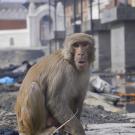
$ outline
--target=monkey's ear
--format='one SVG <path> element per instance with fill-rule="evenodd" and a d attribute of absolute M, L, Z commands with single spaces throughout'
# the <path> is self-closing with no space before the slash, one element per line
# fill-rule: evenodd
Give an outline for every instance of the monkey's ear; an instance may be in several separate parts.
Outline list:
<path fill-rule="evenodd" d="M 69 60 L 69 61 L 73 59 L 72 58 L 74 53 L 73 44 L 77 41 L 74 39 L 74 35 L 73 37 L 74 33 L 73 35 L 67 36 L 64 42 L 64 47 L 62 53 L 64 57 L 64 59 Z"/>
<path fill-rule="evenodd" d="M 66 48 L 65 47 L 62 51 L 62 56 L 63 54 L 64 59 L 69 60 L 73 59 L 72 58 L 72 54 L 70 49 Z"/>

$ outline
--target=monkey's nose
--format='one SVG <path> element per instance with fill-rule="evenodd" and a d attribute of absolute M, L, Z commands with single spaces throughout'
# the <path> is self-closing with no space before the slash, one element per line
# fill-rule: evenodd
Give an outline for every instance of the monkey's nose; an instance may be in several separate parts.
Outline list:
<path fill-rule="evenodd" d="M 77 54 L 80 56 L 84 56 L 84 53 L 81 52 Z"/>

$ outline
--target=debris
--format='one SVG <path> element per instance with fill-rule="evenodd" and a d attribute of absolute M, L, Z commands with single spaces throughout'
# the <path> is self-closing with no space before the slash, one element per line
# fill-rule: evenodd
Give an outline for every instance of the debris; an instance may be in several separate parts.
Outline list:
<path fill-rule="evenodd" d="M 9 65 L 9 67 L 2 69 L 0 69 L 0 78 L 3 78 L 8 76 L 9 77 L 14 79 L 15 81 L 16 82 L 21 83 L 24 77 L 31 66 L 33 64 L 29 64 L 29 62 L 28 61 L 24 61 L 22 64 L 17 66 L 13 65 Z M 6 84 L 4 83 L 6 82 L 2 83 L 2 84 Z"/>
<path fill-rule="evenodd" d="M 135 82 L 135 76 L 127 76 L 127 78 L 126 78 L 128 82 Z"/>
<path fill-rule="evenodd" d="M 6 76 L 2 78 L 0 78 L 0 84 L 11 85 L 15 83 L 15 79 L 11 77 L 7 76 Z"/>
<path fill-rule="evenodd" d="M 0 129 L 0 135 L 18 135 L 20 134 L 16 131 L 11 129 L 4 128 L 6 129 Z"/>
<path fill-rule="evenodd" d="M 93 75 L 94 76 L 90 77 L 90 83 L 93 88 L 93 91 L 100 93 L 110 93 L 111 91 L 111 85 L 107 82 L 100 78 L 99 76 Z"/>
<path fill-rule="evenodd" d="M 100 95 L 104 96 L 104 99 L 109 102 L 111 102 L 115 105 L 118 104 L 116 103 L 120 101 L 120 96 L 115 95 L 111 94 L 104 94 L 104 93 Z"/>
<path fill-rule="evenodd" d="M 131 123 L 106 123 L 104 124 L 94 124 L 90 125 L 92 124 L 87 125 L 87 127 L 88 131 L 86 131 L 86 135 L 134 135 L 135 131 L 135 125 Z"/>
<path fill-rule="evenodd" d="M 120 100 L 119 99 L 116 95 L 116 97 L 114 96 L 113 98 L 113 95 L 109 94 L 108 99 L 107 96 L 108 95 L 102 94 L 97 93 L 89 91 L 88 90 L 87 97 L 84 102 L 85 103 L 88 105 L 98 106 L 99 105 L 103 106 L 103 107 L 106 111 L 115 112 L 122 112 L 123 110 L 113 105 L 118 101 L 116 100 Z"/>
<path fill-rule="evenodd" d="M 21 65 L 15 69 L 11 71 L 13 72 L 11 73 L 17 74 L 21 74 L 27 72 L 28 70 L 31 66 L 28 61 L 25 61 L 21 64 L 23 65 Z"/>
<path fill-rule="evenodd" d="M 0 129 L 15 129 L 17 124 L 16 120 L 16 116 L 15 113 L 2 110 L 0 110 Z"/>
<path fill-rule="evenodd" d="M 106 106 L 113 110 L 117 110 L 118 109 L 113 109 L 115 108 L 111 105 L 115 105 L 120 101 L 120 97 L 116 95 L 113 95 L 112 92 L 113 87 L 107 82 L 100 78 L 99 76 L 95 75 L 91 77 L 90 80 L 90 91 L 92 92 L 89 92 L 89 96 L 90 94 L 94 99 L 92 100 L 96 100 L 97 98 L 97 103 L 98 101 L 100 106 L 102 104 L 106 109 Z M 93 93 L 94 91 L 95 93 L 95 94 Z M 89 102 L 88 99 L 87 102 Z"/>
<path fill-rule="evenodd" d="M 96 124 L 111 123 L 130 123 L 130 119 L 122 115 L 121 114 L 123 113 L 116 112 L 106 111 L 101 105 L 95 106 L 97 107 L 89 105 L 85 104 L 84 103 L 83 110 L 81 117 L 82 122 L 84 125 L 91 124 Z"/>

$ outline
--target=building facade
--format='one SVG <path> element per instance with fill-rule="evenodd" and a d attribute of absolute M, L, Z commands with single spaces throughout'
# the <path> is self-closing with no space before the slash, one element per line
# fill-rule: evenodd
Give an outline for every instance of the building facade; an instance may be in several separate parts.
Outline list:
<path fill-rule="evenodd" d="M 49 53 L 55 50 L 61 48 L 64 40 L 65 36 L 77 32 L 83 32 L 88 33 L 93 35 L 95 39 L 96 53 L 96 59 L 94 65 L 95 70 L 110 72 L 120 73 L 124 73 L 131 69 L 135 67 L 135 63 L 133 59 L 135 48 L 134 43 L 135 27 L 134 29 L 135 21 L 135 0 L 31 0 L 24 4 L 16 5 L 15 7 L 15 2 L 12 6 L 2 5 L 0 3 L 0 43 L 1 41 L 0 47 L 18 47 L 22 48 L 27 47 L 31 48 L 45 46 Z"/>
<path fill-rule="evenodd" d="M 59 2 L 55 3 L 57 2 L 54 0 L 49 0 L 51 1 L 45 0 L 32 0 L 25 3 L 0 3 L 0 41 L 1 43 L 0 47 L 2 48 L 9 47 L 17 47 L 22 48 L 27 47 L 25 48 L 33 47 L 50 46 L 48 47 L 50 51 L 58 48 L 61 47 L 65 36 L 64 19 L 64 10 L 63 5 Z M 59 38 L 60 39 L 56 41 L 56 34 L 55 33 L 62 35 L 62 37 L 57 36 L 57 38 Z M 55 46 L 51 44 L 54 44 L 55 41 Z"/>
<path fill-rule="evenodd" d="M 95 69 L 101 71 L 107 71 L 117 73 L 124 73 L 130 70 L 135 67 L 134 60 L 133 58 L 135 49 L 134 42 L 134 38 L 135 32 L 134 28 L 135 22 L 135 0 L 69 0 L 65 5 L 66 22 L 67 34 L 69 34 L 75 32 L 84 32 L 93 34 L 94 38 L 95 38 L 96 52 L 96 60 L 94 66 Z"/>

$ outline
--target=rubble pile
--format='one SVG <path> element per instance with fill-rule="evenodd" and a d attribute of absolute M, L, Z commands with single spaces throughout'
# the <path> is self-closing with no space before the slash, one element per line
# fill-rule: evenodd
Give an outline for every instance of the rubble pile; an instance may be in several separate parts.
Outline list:
<path fill-rule="evenodd" d="M 7 85 L 14 85 L 16 83 L 21 83 L 26 73 L 31 66 L 28 61 L 23 61 L 21 65 L 11 65 L 5 68 L 1 68 L 0 71 L 0 84 Z"/>
<path fill-rule="evenodd" d="M 116 113 L 108 111 L 105 111 L 103 107 L 101 106 L 94 107 L 96 106 L 94 106 L 84 105 L 84 108 L 82 114 L 82 118 L 81 118 L 84 125 L 95 124 L 111 123 L 129 123 L 130 121 L 130 119 L 121 115 L 120 113 Z"/>

